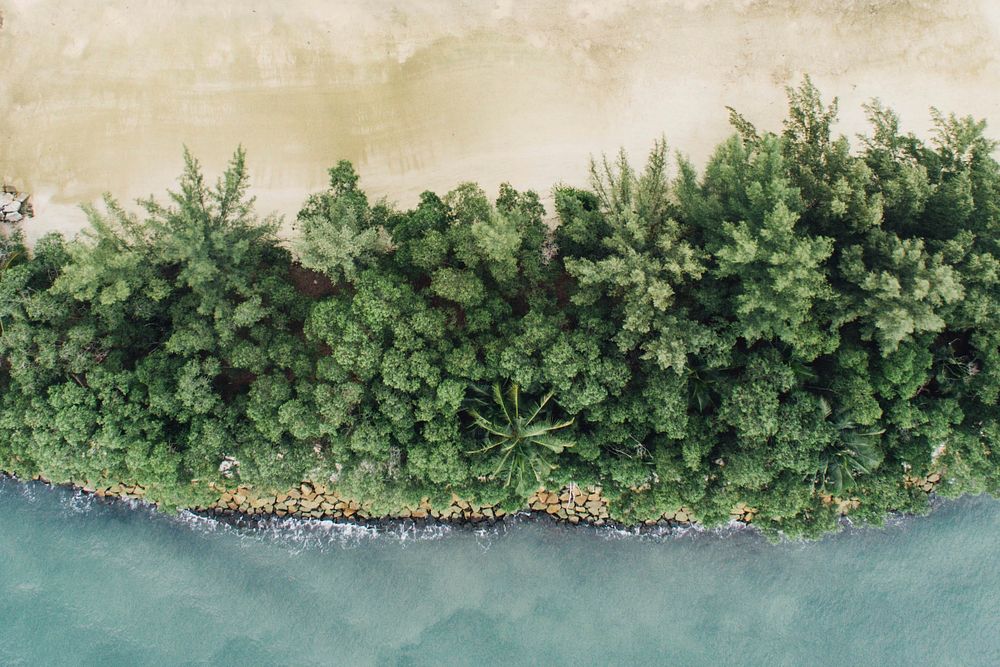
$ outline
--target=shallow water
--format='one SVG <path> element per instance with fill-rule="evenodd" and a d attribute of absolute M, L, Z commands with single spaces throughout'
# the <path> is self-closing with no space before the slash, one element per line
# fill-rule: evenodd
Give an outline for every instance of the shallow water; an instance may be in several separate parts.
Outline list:
<path fill-rule="evenodd" d="M 905 128 L 926 131 L 930 105 L 1000 121 L 1000 6 L 993 0 L 545 0 L 443 2 L 439 0 L 300 0 L 294 3 L 230 0 L 208 2 L 7 0 L 0 4 L 0 178 L 34 194 L 36 218 L 24 226 L 29 239 L 51 230 L 75 231 L 85 222 L 76 205 L 110 191 L 126 202 L 171 188 L 182 167 L 181 145 L 188 144 L 213 176 L 239 143 L 246 146 L 260 210 L 293 216 L 309 192 L 324 186 L 327 168 L 343 157 L 355 161 L 368 191 L 411 206 L 423 189 L 445 192 L 462 180 L 479 180 L 490 193 L 504 180 L 545 194 L 555 182 L 584 183 L 588 155 L 625 147 L 638 157 L 661 135 L 700 163 L 728 131 L 726 105 L 734 106 L 759 125 L 777 130 L 785 109 L 784 88 L 809 72 L 827 97 L 841 96 L 842 130 L 850 135 L 865 128 L 860 104 L 877 96 L 901 111 Z"/>
<path fill-rule="evenodd" d="M 172 517 L 82 497 L 68 490 L 0 480 L 0 664 L 339 664 L 362 665 L 520 664 L 986 665 L 1000 662 L 1000 501 L 976 497 L 943 504 L 928 517 L 897 520 L 884 529 L 855 529 L 817 542 L 771 545 L 751 532 L 649 537 L 524 521 L 495 531 L 448 529 L 379 531 L 290 522 L 268 530 L 238 530 L 194 517 Z"/>

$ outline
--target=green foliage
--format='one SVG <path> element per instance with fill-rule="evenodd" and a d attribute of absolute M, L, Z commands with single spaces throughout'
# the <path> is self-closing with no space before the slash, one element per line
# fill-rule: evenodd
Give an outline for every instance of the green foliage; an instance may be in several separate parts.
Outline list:
<path fill-rule="evenodd" d="M 574 446 L 573 442 L 559 436 L 556 432 L 571 426 L 573 419 L 559 422 L 552 419 L 550 402 L 554 394 L 550 392 L 536 402 L 523 405 L 519 385 L 513 382 L 508 389 L 506 399 L 499 383 L 492 386 L 492 402 L 481 397 L 473 398 L 467 411 L 476 427 L 484 432 L 484 446 L 470 453 L 477 454 L 491 453 L 498 461 L 489 478 L 503 478 L 505 488 L 513 484 L 518 494 L 524 496 L 544 485 L 552 471 L 557 468 L 553 457 Z M 479 388 L 479 394 L 487 394 Z"/>
<path fill-rule="evenodd" d="M 822 411 L 825 416 L 832 417 L 829 424 L 832 434 L 832 443 L 820 454 L 820 464 L 815 479 L 822 491 L 839 496 L 855 487 L 859 476 L 872 473 L 881 462 L 883 455 L 879 445 L 879 437 L 884 433 L 884 429 L 874 430 L 860 427 L 850 416 L 848 412 L 841 410 L 834 414 L 831 407 L 826 401 L 822 401 Z"/>
<path fill-rule="evenodd" d="M 731 109 L 735 134 L 719 146 L 701 173 L 658 140 L 640 170 L 624 156 L 593 161 L 588 188 L 556 187 L 552 222 L 537 195 L 502 185 L 495 201 L 469 182 L 441 196 L 426 191 L 410 211 L 369 201 L 350 162 L 331 168 L 329 187 L 307 199 L 296 220 L 295 257 L 276 240 L 277 220 L 255 218 L 242 149 L 213 187 L 187 152 L 179 188 L 164 205 L 149 199 L 137 215 L 108 197 L 102 210 L 87 207 L 92 229 L 82 239 L 42 238 L 30 253 L 18 236 L 0 238 L 0 469 L 42 473 L 55 479 L 139 481 L 170 507 L 192 502 L 210 481 L 276 488 L 311 477 L 386 509 L 427 498 L 446 504 L 453 493 L 517 508 L 538 485 L 600 484 L 619 519 L 637 522 L 688 506 L 706 524 L 725 522 L 737 501 L 757 508 L 755 523 L 770 535 L 814 536 L 837 527 L 838 514 L 826 494 L 857 498 L 854 516 L 877 523 L 888 510 L 923 511 L 925 494 L 903 484 L 903 475 L 945 474 L 942 493 L 1000 491 L 996 449 L 1000 392 L 1000 170 L 983 122 L 935 112 L 931 141 L 902 133 L 898 116 L 875 100 L 865 108 L 873 130 L 856 149 L 834 131 L 837 110 L 807 81 L 789 92 L 789 113 L 780 133 L 762 131 Z M 478 387 L 510 387 L 481 400 Z M 521 393 L 542 398 L 524 410 Z M 227 457 L 239 464 L 220 473 Z"/>

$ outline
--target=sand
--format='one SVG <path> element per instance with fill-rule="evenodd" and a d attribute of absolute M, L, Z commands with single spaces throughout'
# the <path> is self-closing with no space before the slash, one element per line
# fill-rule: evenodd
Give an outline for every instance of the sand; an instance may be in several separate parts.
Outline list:
<path fill-rule="evenodd" d="M 625 2 L 264 2 L 217 0 L 206 4 L 154 1 L 5 0 L 0 41 L 0 178 L 34 193 L 36 217 L 24 226 L 31 240 L 52 229 L 74 234 L 85 222 L 77 205 L 110 191 L 125 202 L 172 187 L 180 170 L 182 144 L 191 148 L 213 178 L 239 143 L 247 148 L 260 211 L 276 211 L 290 221 L 307 193 L 324 187 L 327 168 L 343 157 L 354 161 L 370 194 L 410 206 L 422 190 L 446 191 L 462 180 L 476 180 L 491 192 L 504 181 L 545 194 L 556 181 L 584 184 L 588 156 L 624 147 L 639 159 L 660 134 L 700 164 L 729 131 L 725 105 L 735 106 L 759 126 L 777 128 L 784 111 L 784 88 L 809 73 L 827 96 L 841 97 L 841 131 L 851 134 L 865 129 L 860 104 L 876 95 L 899 111 L 907 128 L 926 133 L 930 105 L 1000 122 L 1000 4 L 987 0 L 828 1 L 820 0 Z"/>

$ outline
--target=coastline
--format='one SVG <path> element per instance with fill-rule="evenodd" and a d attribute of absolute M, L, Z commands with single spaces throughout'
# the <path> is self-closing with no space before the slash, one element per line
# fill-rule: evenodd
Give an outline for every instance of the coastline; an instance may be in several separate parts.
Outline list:
<path fill-rule="evenodd" d="M 473 503 L 452 494 L 452 503 L 445 508 L 435 508 L 426 498 L 415 508 L 405 507 L 391 512 L 374 512 L 370 501 L 359 501 L 341 496 L 337 491 L 319 483 L 304 481 L 297 487 L 275 494 L 257 494 L 251 487 L 243 486 L 227 489 L 209 485 L 220 492 L 218 500 L 210 504 L 176 508 L 198 516 L 237 526 L 254 526 L 263 521 L 284 519 L 304 521 L 321 521 L 360 526 L 385 526 L 407 522 L 418 525 L 489 526 L 525 517 L 570 526 L 619 528 L 624 530 L 705 528 L 691 508 L 682 507 L 659 517 L 627 522 L 613 516 L 607 498 L 601 495 L 601 487 L 564 488 L 556 492 L 542 489 L 530 496 L 526 505 L 514 511 L 506 511 L 498 506 Z M 140 484 L 115 483 L 107 486 L 52 481 L 40 475 L 24 478 L 1 470 L 0 476 L 20 483 L 39 482 L 48 486 L 69 488 L 108 502 L 137 502 L 159 509 L 160 504 L 147 498 L 146 487 Z M 707 528 L 734 527 L 751 528 L 757 510 L 741 501 L 731 510 L 729 524 L 707 526 Z M 919 486 L 930 498 L 945 478 L 935 471 L 924 478 L 904 477 L 904 486 Z M 836 505 L 841 517 L 850 520 L 850 512 L 861 507 L 858 499 L 823 496 L 823 505 Z"/>

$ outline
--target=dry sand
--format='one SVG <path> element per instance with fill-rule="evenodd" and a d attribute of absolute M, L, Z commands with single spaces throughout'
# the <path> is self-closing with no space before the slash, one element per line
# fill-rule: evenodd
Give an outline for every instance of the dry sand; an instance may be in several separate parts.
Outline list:
<path fill-rule="evenodd" d="M 777 128 L 784 110 L 784 88 L 808 72 L 826 95 L 841 97 L 841 130 L 851 134 L 864 129 L 860 104 L 876 95 L 901 112 L 906 127 L 926 132 L 930 105 L 996 121 L 1000 116 L 1000 4 L 990 0 L 694 0 L 667 2 L 369 2 L 215 0 L 208 2 L 57 0 L 5 0 L 0 43 L 0 177 L 34 193 L 36 217 L 25 228 L 32 239 L 49 230 L 76 231 L 84 222 L 76 205 L 110 191 L 126 202 L 172 186 L 181 166 L 181 145 L 188 144 L 213 175 L 240 142 L 247 147 L 260 209 L 292 217 L 307 193 L 324 186 L 326 168 L 342 158 L 354 160 L 369 192 L 409 206 L 424 189 L 446 191 L 462 180 L 477 180 L 491 192 L 504 180 L 545 193 L 555 181 L 583 183 L 588 155 L 623 147 L 639 157 L 660 134 L 700 163 L 727 131 L 725 104 L 735 106 L 760 126 Z"/>

